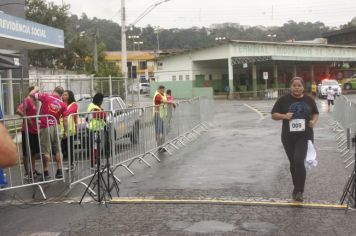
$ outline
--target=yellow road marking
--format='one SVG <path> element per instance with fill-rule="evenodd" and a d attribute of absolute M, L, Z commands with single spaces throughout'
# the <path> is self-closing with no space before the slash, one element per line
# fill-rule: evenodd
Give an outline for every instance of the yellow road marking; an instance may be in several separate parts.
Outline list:
<path fill-rule="evenodd" d="M 298 207 L 319 208 L 342 209 L 347 209 L 347 205 L 331 204 L 312 203 L 300 202 L 291 202 L 259 201 L 237 200 L 210 199 L 160 199 L 138 198 L 113 198 L 110 203 L 117 204 L 175 204 L 215 204 L 238 205 L 261 206 L 275 206 Z"/>

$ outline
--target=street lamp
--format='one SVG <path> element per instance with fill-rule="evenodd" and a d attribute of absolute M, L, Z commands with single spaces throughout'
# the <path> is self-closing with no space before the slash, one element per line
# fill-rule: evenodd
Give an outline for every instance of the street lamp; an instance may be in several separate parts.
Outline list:
<path fill-rule="evenodd" d="M 215 37 L 215 41 L 219 41 L 226 40 L 226 37 Z"/>
<path fill-rule="evenodd" d="M 268 34 L 267 37 L 269 37 L 271 41 L 274 41 L 274 37 L 275 38 L 278 36 L 275 34 Z"/>
<path fill-rule="evenodd" d="M 144 43 L 141 41 L 137 42 L 134 42 L 135 45 L 138 45 L 138 51 L 140 51 L 140 45 L 142 45 Z"/>
<path fill-rule="evenodd" d="M 135 49 L 135 45 L 134 47 L 135 43 L 135 39 L 139 39 L 141 37 L 138 35 L 130 35 L 132 36 L 128 36 L 128 38 L 133 40 L 133 47 L 132 45 L 133 52 Z"/>
<path fill-rule="evenodd" d="M 121 50 L 122 54 L 121 59 L 121 68 L 124 78 L 127 78 L 127 50 L 126 33 L 127 29 L 126 28 L 126 13 L 125 0 L 121 0 Z M 130 26 L 134 26 L 137 23 L 144 17 L 148 14 L 155 8 L 160 5 L 166 2 L 171 1 L 169 0 L 164 0 L 159 2 L 158 2 L 148 7 L 135 21 L 130 24 Z M 127 102 L 127 84 L 125 81 L 125 99 Z"/>
<path fill-rule="evenodd" d="M 97 74 L 98 72 L 98 59 L 97 44 L 98 34 L 98 30 L 96 29 L 95 33 L 92 33 L 91 36 L 93 36 L 94 45 L 93 50 L 93 62 L 94 70 Z M 86 31 L 81 31 L 79 35 L 80 37 L 84 37 L 86 35 Z"/>
<path fill-rule="evenodd" d="M 157 42 L 157 56 L 158 58 L 160 51 L 159 53 L 160 49 L 159 36 L 159 33 L 163 31 L 164 29 L 159 27 L 155 27 L 154 32 L 156 34 Z"/>

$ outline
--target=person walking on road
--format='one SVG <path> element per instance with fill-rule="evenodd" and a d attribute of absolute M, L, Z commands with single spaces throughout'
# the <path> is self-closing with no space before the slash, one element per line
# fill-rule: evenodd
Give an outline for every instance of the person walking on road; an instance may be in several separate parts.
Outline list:
<path fill-rule="evenodd" d="M 329 88 L 327 90 L 327 94 L 328 108 L 328 112 L 332 111 L 331 110 L 331 105 L 334 105 L 335 96 L 335 92 L 330 85 Z"/>
<path fill-rule="evenodd" d="M 319 116 L 319 112 L 315 100 L 311 97 L 304 94 L 304 82 L 302 78 L 298 77 L 294 77 L 290 83 L 290 93 L 278 99 L 274 105 L 271 112 L 273 120 L 282 120 L 282 129 L 281 138 L 284 149 L 288 157 L 290 164 L 290 170 L 294 187 L 292 194 L 293 201 L 303 201 L 303 195 L 306 177 L 306 171 L 304 161 L 306 157 L 308 145 L 308 140 L 314 141 L 313 127 L 315 127 Z"/>

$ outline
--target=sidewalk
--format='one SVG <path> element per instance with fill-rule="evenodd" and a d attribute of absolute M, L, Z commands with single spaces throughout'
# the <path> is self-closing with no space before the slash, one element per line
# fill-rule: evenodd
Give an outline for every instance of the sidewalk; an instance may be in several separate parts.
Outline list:
<path fill-rule="evenodd" d="M 216 101 L 215 127 L 202 135 L 193 143 L 169 156 L 165 154 L 161 155 L 162 162 L 150 168 L 143 167 L 132 177 L 120 172 L 118 174 L 121 180 L 121 197 L 161 199 L 210 199 L 214 198 L 229 200 L 290 202 L 292 187 L 288 161 L 280 141 L 281 122 L 272 121 L 268 114 L 274 101 Z M 214 203 L 198 204 L 165 204 L 152 202 L 144 204 L 110 204 L 107 208 L 90 203 L 80 206 L 75 203 L 69 204 L 57 199 L 58 203 L 50 202 L 46 205 L 32 206 L 21 205 L 2 208 L 0 226 L 4 235 L 41 235 L 85 235 L 322 235 L 354 235 L 356 214 L 354 211 L 337 210 L 328 208 L 318 209 L 303 207 L 244 206 L 236 204 L 218 204 Z M 321 112 L 319 124 L 315 131 L 315 141 L 318 154 L 319 165 L 307 174 L 305 202 L 327 204 L 337 204 L 350 170 L 346 170 L 336 149 L 336 143 L 328 125 L 331 114 L 326 112 L 326 101 L 319 101 L 318 106 Z M 84 189 L 78 185 L 78 190 L 68 197 L 75 200 Z M 244 105 L 245 102 L 256 110 L 253 110 Z"/>

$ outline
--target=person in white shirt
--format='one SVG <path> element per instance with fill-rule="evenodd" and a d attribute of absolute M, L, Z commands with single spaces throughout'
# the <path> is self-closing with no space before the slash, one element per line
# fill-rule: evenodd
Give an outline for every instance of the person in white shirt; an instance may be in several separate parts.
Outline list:
<path fill-rule="evenodd" d="M 330 109 L 331 105 L 334 105 L 335 93 L 335 92 L 330 85 L 329 88 L 327 90 L 327 96 L 328 106 L 328 110 L 330 113 Z"/>

